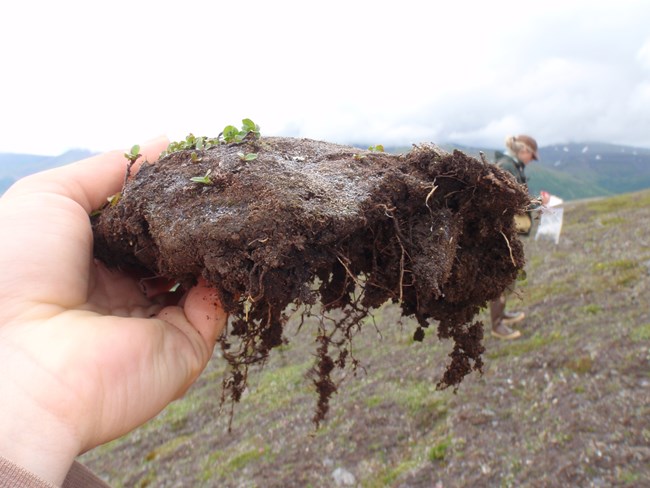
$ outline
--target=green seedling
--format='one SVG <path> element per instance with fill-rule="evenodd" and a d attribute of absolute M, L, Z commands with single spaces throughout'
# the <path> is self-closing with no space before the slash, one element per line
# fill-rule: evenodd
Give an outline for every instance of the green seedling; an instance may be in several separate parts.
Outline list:
<path fill-rule="evenodd" d="M 120 201 L 121 197 L 121 192 L 112 195 L 108 197 L 107 198 L 108 205 L 112 207 L 116 205 Z M 103 207 L 92 211 L 90 214 L 91 218 L 97 216 L 101 214 L 103 209 L 107 206 L 105 204 Z"/>
<path fill-rule="evenodd" d="M 360 154 L 354 154 L 353 157 L 355 160 L 361 160 L 365 158 L 367 156 Z"/>
<path fill-rule="evenodd" d="M 121 193 L 119 192 L 107 198 L 107 200 L 110 206 L 116 206 L 119 201 L 121 197 Z"/>
<path fill-rule="evenodd" d="M 253 135 L 255 139 L 259 139 L 260 137 L 260 129 L 259 125 L 256 124 L 250 119 L 247 118 L 242 120 L 242 131 L 249 133 Z"/>
<path fill-rule="evenodd" d="M 384 146 L 380 144 L 379 145 L 375 145 L 371 146 L 368 147 L 368 150 L 372 152 L 384 152 Z"/>
<path fill-rule="evenodd" d="M 207 150 L 219 144 L 220 142 L 218 138 L 210 138 L 202 136 L 197 137 L 190 133 L 184 140 L 170 143 L 165 151 L 160 155 L 163 157 L 176 152 L 184 150 Z M 197 154 L 193 153 L 192 161 L 196 161 L 200 160 Z"/>
<path fill-rule="evenodd" d="M 208 185 L 213 183 L 212 182 L 211 178 L 210 180 L 209 174 L 211 173 L 211 169 L 208 169 L 205 175 L 204 176 L 194 177 L 190 178 L 191 181 L 194 182 Z"/>
<path fill-rule="evenodd" d="M 223 142 L 227 143 L 240 142 L 243 140 L 243 136 L 240 135 L 240 132 L 235 126 L 229 125 L 223 129 L 222 134 Z"/>
<path fill-rule="evenodd" d="M 140 145 L 134 145 L 130 150 L 128 153 L 124 153 L 124 157 L 132 164 L 141 156 L 140 152 L 139 154 L 140 149 Z"/>
<path fill-rule="evenodd" d="M 237 154 L 240 159 L 241 160 L 247 162 L 257 159 L 258 155 L 257 153 L 249 153 L 245 154 L 242 152 L 238 152 Z"/>
<path fill-rule="evenodd" d="M 225 127 L 220 135 L 221 142 L 228 144 L 233 143 L 241 143 L 247 138 L 260 139 L 260 127 L 250 119 L 243 119 L 241 129 L 237 129 L 234 125 L 229 125 Z"/>
<path fill-rule="evenodd" d="M 197 137 L 190 133 L 183 141 L 171 142 L 168 146 L 166 150 L 161 153 L 160 157 L 164 157 L 173 153 L 185 150 L 193 150 L 200 151 L 207 150 L 221 144 L 240 143 L 247 139 L 260 139 L 260 127 L 250 119 L 243 119 L 241 129 L 231 125 L 226 126 L 218 137 L 212 138 L 201 136 Z M 192 161 L 199 161 L 200 159 L 197 155 L 192 157 Z M 132 156 L 125 153 L 126 158 L 131 160 Z M 133 146 L 138 148 L 139 151 L 139 146 Z"/>

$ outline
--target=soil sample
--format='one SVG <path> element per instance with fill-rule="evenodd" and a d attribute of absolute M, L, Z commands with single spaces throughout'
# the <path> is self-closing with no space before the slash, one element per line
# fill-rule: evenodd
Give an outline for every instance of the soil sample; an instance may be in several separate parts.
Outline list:
<path fill-rule="evenodd" d="M 328 399 L 337 388 L 331 376 L 334 369 L 357 361 L 349 355 L 351 338 L 374 308 L 391 301 L 399 304 L 403 316 L 416 318 L 415 340 L 422 340 L 426 327 L 436 324 L 438 337 L 454 339 L 450 362 L 438 386 L 456 386 L 469 371 L 482 369 L 482 323 L 472 321 L 479 310 L 511 284 L 524 264 L 523 249 L 515 231 L 513 216 L 531 203 L 526 191 L 499 168 L 456 151 L 450 154 L 431 144 L 417 145 L 408 154 L 396 155 L 306 139 L 265 137 L 201 150 L 183 150 L 167 155 L 154 164 L 143 164 L 137 174 L 129 176 L 120 195 L 92 218 L 96 256 L 110 266 L 137 270 L 141 276 L 166 278 L 186 289 L 202 276 L 217 289 L 222 303 L 232 318 L 220 342 L 232 370 L 224 384 L 233 401 L 238 401 L 245 387 L 249 364 L 265 361 L 271 349 L 282 344 L 288 306 L 297 306 L 300 314 L 317 313 L 319 318 L 317 357 L 312 378 L 320 395 L 315 421 L 321 421 L 328 408 Z"/>

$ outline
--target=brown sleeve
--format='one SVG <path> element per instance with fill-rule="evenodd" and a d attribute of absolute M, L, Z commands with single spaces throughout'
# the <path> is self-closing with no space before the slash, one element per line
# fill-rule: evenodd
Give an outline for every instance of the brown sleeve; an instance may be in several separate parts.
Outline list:
<path fill-rule="evenodd" d="M 45 481 L 23 468 L 0 456 L 0 488 L 56 488 L 55 485 Z"/>
<path fill-rule="evenodd" d="M 56 488 L 56 486 L 40 478 L 32 473 L 0 456 L 0 488 Z M 110 488 L 110 486 L 104 482 L 79 463 L 74 462 L 63 484 L 63 488 Z"/>
<path fill-rule="evenodd" d="M 75 461 L 73 464 L 64 481 L 63 488 L 110 488 L 110 486 L 94 474 L 87 468 L 81 464 Z"/>

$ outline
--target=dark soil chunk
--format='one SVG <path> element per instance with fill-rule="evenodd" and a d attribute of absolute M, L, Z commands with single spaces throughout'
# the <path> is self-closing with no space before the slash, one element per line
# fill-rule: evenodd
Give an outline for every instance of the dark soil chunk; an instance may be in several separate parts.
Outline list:
<path fill-rule="evenodd" d="M 127 182 L 119 200 L 93 218 L 96 256 L 112 267 L 139 269 L 146 276 L 167 277 L 189 287 L 201 276 L 218 289 L 223 306 L 232 314 L 229 330 L 220 341 L 233 372 L 224 383 L 232 398 L 238 401 L 246 383 L 248 365 L 265 360 L 270 350 L 284 342 L 283 329 L 288 305 L 305 305 L 304 315 L 319 307 L 320 326 L 313 379 L 320 395 L 315 421 L 320 421 L 327 411 L 329 398 L 337 388 L 331 377 L 334 368 L 356 363 L 348 344 L 370 310 L 390 300 L 400 303 L 403 315 L 417 317 L 416 341 L 424 337 L 424 328 L 437 321 L 438 336 L 455 340 L 450 362 L 439 387 L 456 386 L 469 371 L 482 369 L 482 324 L 471 322 L 480 307 L 499 295 L 516 277 L 524 262 L 523 250 L 514 230 L 513 214 L 529 205 L 528 195 L 505 172 L 457 151 L 450 155 L 432 145 L 417 146 L 406 155 L 391 155 L 306 139 L 264 138 L 239 144 L 222 145 L 203 151 L 180 151 L 144 166 Z M 256 153 L 257 159 L 246 162 L 238 154 Z M 190 180 L 208 173 L 208 184 Z"/>

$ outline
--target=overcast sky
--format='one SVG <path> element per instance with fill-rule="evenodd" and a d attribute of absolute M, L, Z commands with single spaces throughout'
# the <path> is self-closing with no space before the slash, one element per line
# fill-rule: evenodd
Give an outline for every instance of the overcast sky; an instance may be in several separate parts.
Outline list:
<path fill-rule="evenodd" d="M 109 1 L 4 1 L 0 7 L 0 151 L 55 155 L 74 147 L 99 151 L 130 146 L 164 133 L 177 140 L 190 133 L 215 137 L 226 124 L 237 124 L 247 116 L 262 126 L 262 135 L 300 136 L 332 141 L 390 145 L 429 141 L 500 147 L 506 134 L 529 133 L 541 144 L 599 141 L 650 147 L 650 1 L 507 1 L 341 0 L 155 1 L 115 0 Z"/>

